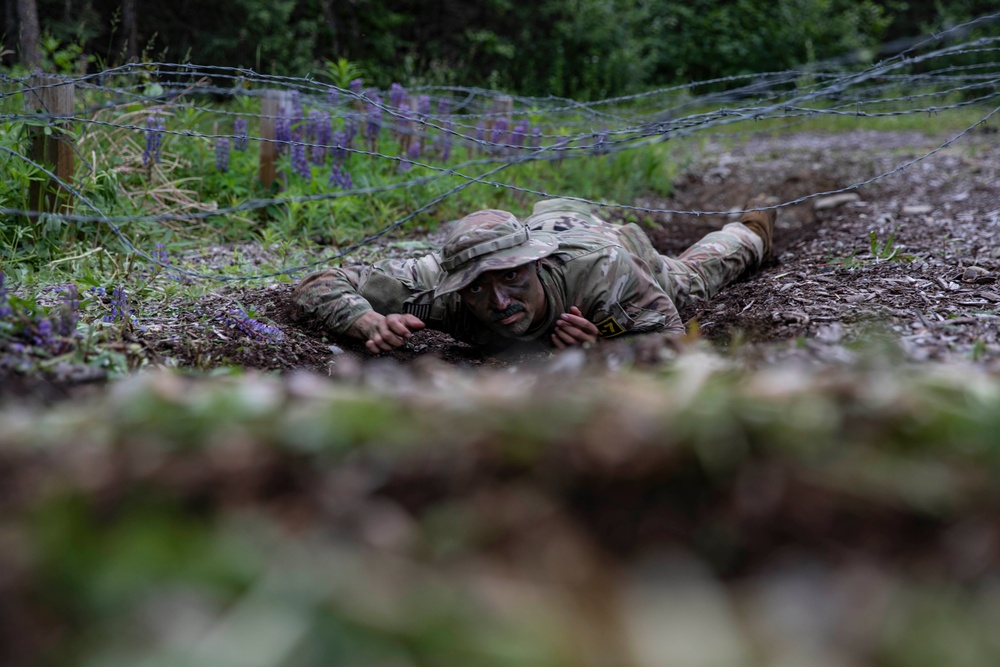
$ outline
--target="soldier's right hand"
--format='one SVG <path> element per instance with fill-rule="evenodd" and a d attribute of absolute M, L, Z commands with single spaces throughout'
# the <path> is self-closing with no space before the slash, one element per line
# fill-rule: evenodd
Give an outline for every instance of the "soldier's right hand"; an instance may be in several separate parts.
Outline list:
<path fill-rule="evenodd" d="M 403 346 L 407 340 L 412 336 L 413 332 L 424 328 L 425 324 L 418 318 L 411 314 L 391 314 L 386 316 L 370 311 L 357 320 L 353 327 L 358 338 L 366 338 L 366 348 L 373 353 L 377 354 Z"/>

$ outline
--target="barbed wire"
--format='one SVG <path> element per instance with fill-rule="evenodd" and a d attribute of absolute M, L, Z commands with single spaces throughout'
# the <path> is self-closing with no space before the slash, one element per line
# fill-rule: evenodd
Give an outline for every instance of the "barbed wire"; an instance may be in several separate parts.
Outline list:
<path fill-rule="evenodd" d="M 819 116 L 873 118 L 938 113 L 985 105 L 984 115 L 936 147 L 883 172 L 838 189 L 812 193 L 768 208 L 792 206 L 815 198 L 855 190 L 900 173 L 957 142 L 1000 112 L 1000 62 L 954 62 L 998 52 L 1000 37 L 988 36 L 955 44 L 942 44 L 946 39 L 1000 18 L 998 13 L 934 35 L 888 59 L 850 73 L 813 68 L 718 78 L 591 102 L 554 97 L 520 97 L 478 88 L 450 87 L 412 88 L 401 103 L 396 90 L 381 91 L 356 85 L 346 88 L 312 79 L 258 74 L 250 69 L 156 62 L 134 63 L 77 77 L 58 77 L 38 86 L 34 78 L 0 76 L 0 104 L 16 103 L 27 94 L 73 82 L 86 100 L 84 110 L 62 115 L 8 110 L 0 115 L 0 123 L 48 126 L 78 140 L 121 132 L 131 141 L 133 160 L 152 138 L 212 143 L 270 145 L 283 154 L 278 165 L 286 180 L 297 177 L 289 154 L 322 154 L 324 167 L 382 163 L 384 182 L 309 193 L 250 198 L 228 207 L 184 209 L 109 216 L 81 188 L 58 177 L 47 165 L 0 144 L 8 160 L 20 160 L 59 186 L 92 214 L 75 211 L 45 212 L 0 206 L 0 215 L 107 225 L 129 253 L 175 274 L 194 279 L 230 282 L 287 276 L 336 261 L 394 231 L 472 185 L 502 188 L 537 197 L 559 197 L 603 208 L 614 208 L 641 214 L 726 215 L 740 211 L 696 211 L 613 203 L 520 186 L 495 177 L 507 169 L 530 162 L 596 159 L 690 137 L 745 136 L 776 128 L 730 129 L 737 124 L 785 120 L 785 128 Z M 206 220 L 269 208 L 427 188 L 438 183 L 444 188 L 437 194 L 422 191 L 428 200 L 369 236 L 313 262 L 266 273 L 210 274 L 186 269 L 142 250 L 121 230 L 124 224 Z M 252 136 L 250 132 L 220 131 L 219 123 L 289 123 L 298 136 Z M 314 135 L 306 124 L 323 113 L 330 133 L 354 129 L 363 146 Z M 269 96 L 282 104 L 277 117 L 257 110 L 254 103 Z M 153 180 L 158 174 L 154 163 L 140 170 L 135 162 L 125 168 Z M 444 145 L 468 152 L 468 159 L 456 161 L 443 155 Z M 176 127 L 158 126 L 149 119 L 183 118 Z M 215 98 L 238 100 L 236 108 L 220 106 Z M 419 141 L 427 157 L 406 148 Z M 126 119 L 147 114 L 145 126 Z M 91 174 L 94 161 L 78 154 Z M 723 87 L 698 96 L 694 91 Z M 364 127 L 378 117 L 378 128 Z"/>

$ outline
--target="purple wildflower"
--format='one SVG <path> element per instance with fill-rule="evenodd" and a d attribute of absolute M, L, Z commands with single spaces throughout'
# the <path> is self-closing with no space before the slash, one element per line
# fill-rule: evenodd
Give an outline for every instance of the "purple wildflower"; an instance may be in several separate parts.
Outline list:
<path fill-rule="evenodd" d="M 234 131 L 235 139 L 233 147 L 236 151 L 242 152 L 246 150 L 248 146 L 248 124 L 246 119 L 242 118 L 236 118 L 234 121 Z"/>
<path fill-rule="evenodd" d="M 336 163 L 332 167 L 328 185 L 332 187 L 335 186 L 345 190 L 351 190 L 353 186 L 351 174 Z"/>
<path fill-rule="evenodd" d="M 55 343 L 53 326 L 51 321 L 46 318 L 39 318 L 34 324 L 31 332 L 32 344 L 38 347 L 49 347 Z"/>
<path fill-rule="evenodd" d="M 313 145 L 311 148 L 311 156 L 313 163 L 320 165 L 326 161 L 327 150 L 332 145 L 332 130 L 329 112 L 316 112 L 315 118 L 313 118 Z M 314 112 L 310 112 L 311 117 Z"/>
<path fill-rule="evenodd" d="M 340 99 L 338 90 L 334 88 L 330 88 L 327 92 L 327 103 L 330 108 L 336 108 L 339 104 Z"/>
<path fill-rule="evenodd" d="M 154 113 L 147 117 L 146 123 L 145 136 L 145 146 L 143 156 L 143 166 L 146 167 L 159 162 L 161 154 L 163 133 L 165 127 L 164 122 L 158 114 Z"/>
<path fill-rule="evenodd" d="M 351 91 L 356 94 L 361 94 L 363 87 L 363 80 L 360 78 L 356 78 L 350 82 L 349 86 Z"/>
<path fill-rule="evenodd" d="M 348 142 L 346 132 L 335 132 L 331 141 L 332 148 L 331 153 L 332 158 L 334 165 L 343 164 L 347 156 L 347 149 L 346 149 Z"/>
<path fill-rule="evenodd" d="M 412 114 L 408 102 L 402 102 L 399 109 L 398 137 L 402 154 L 406 153 L 411 142 L 414 141 L 413 131 Z"/>
<path fill-rule="evenodd" d="M 283 105 L 279 108 L 279 113 L 275 121 L 275 137 L 277 144 L 277 152 L 280 154 L 284 152 L 286 145 L 292 140 L 292 130 L 291 119 Z"/>
<path fill-rule="evenodd" d="M 220 172 L 227 172 L 229 167 L 230 145 L 229 139 L 225 137 L 218 137 L 216 143 L 216 156 L 215 163 L 216 169 Z"/>
<path fill-rule="evenodd" d="M 122 287 L 117 286 L 112 289 L 111 304 L 111 310 L 110 314 L 103 316 L 102 321 L 110 323 L 122 321 L 127 321 L 131 319 L 132 311 L 128 303 L 127 293 Z"/>
<path fill-rule="evenodd" d="M 292 143 L 292 147 L 291 158 L 293 170 L 307 182 L 311 181 L 311 169 L 306 154 L 306 145 L 297 141 Z"/>
<path fill-rule="evenodd" d="M 248 315 L 241 309 L 234 309 L 227 314 L 218 316 L 224 324 L 241 332 L 246 336 L 260 340 L 267 340 L 278 341 L 283 340 L 284 336 L 279 327 L 267 325 Z"/>
<path fill-rule="evenodd" d="M 507 121 L 503 118 L 498 118 L 494 123 L 491 134 L 490 143 L 493 144 L 492 149 L 494 152 L 504 153 L 506 149 L 507 133 Z"/>
<path fill-rule="evenodd" d="M 419 95 L 417 102 L 417 114 L 419 119 L 422 120 L 426 119 L 430 115 L 431 105 L 431 98 L 427 95 Z"/>
<path fill-rule="evenodd" d="M 390 87 L 389 98 L 389 102 L 390 106 L 396 109 L 400 109 L 406 97 L 406 90 L 399 83 L 392 83 Z"/>
<path fill-rule="evenodd" d="M 512 132 L 510 144 L 515 148 L 521 148 L 525 145 L 525 141 L 528 130 L 528 125 L 527 121 L 519 121 L 514 127 Z"/>
<path fill-rule="evenodd" d="M 169 260 L 169 254 L 164 243 L 156 243 L 155 246 L 154 257 L 158 262 L 163 263 L 167 263 Z M 93 290 L 97 288 L 91 288 Z"/>

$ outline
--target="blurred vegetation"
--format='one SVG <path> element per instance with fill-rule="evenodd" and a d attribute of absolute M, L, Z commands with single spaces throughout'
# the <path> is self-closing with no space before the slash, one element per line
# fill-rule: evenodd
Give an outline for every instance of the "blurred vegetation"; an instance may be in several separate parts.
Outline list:
<path fill-rule="evenodd" d="M 709 0 L 546 0 L 539 2 L 439 0 L 355 0 L 347 3 L 328 0 L 223 0 L 204 12 L 191 0 L 169 3 L 127 0 L 133 11 L 122 11 L 121 0 L 36 0 L 44 36 L 41 50 L 48 69 L 104 68 L 137 59 L 248 67 L 262 73 L 301 76 L 323 72 L 324 63 L 342 58 L 357 63 L 370 82 L 384 89 L 393 81 L 444 85 L 471 84 L 525 94 L 597 99 L 669 84 L 798 67 L 814 63 L 868 63 L 882 56 L 878 49 L 885 43 L 903 47 L 906 39 L 956 25 L 997 9 L 992 0 L 929 3 L 900 0 L 736 0 L 722 3 Z M 18 62 L 16 14 L 6 12 L 6 64 Z"/>
<path fill-rule="evenodd" d="M 0 409 L 0 468 L 6 481 L 0 500 L 0 635 L 9 649 L 6 665 L 484 665 L 778 665 L 795 656 L 809 664 L 915 667 L 931 664 L 990 665 L 1000 660 L 993 624 L 1000 605 L 1000 486 L 1000 382 L 972 368 L 905 370 L 876 362 L 814 374 L 791 366 L 744 372 L 715 357 L 689 349 L 658 373 L 546 370 L 475 374 L 427 365 L 417 372 L 387 366 L 334 382 L 314 376 L 194 378 L 165 373 L 140 374 L 114 387 L 108 395 L 65 404 L 57 411 L 8 404 Z"/>

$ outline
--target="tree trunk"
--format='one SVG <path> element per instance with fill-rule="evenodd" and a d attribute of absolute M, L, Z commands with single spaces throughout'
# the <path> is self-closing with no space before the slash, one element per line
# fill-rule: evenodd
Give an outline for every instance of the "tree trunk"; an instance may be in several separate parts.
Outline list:
<path fill-rule="evenodd" d="M 17 9 L 19 25 L 20 57 L 21 62 L 29 67 L 36 67 L 40 61 L 39 43 L 40 39 L 39 21 L 36 0 L 17 0 Z"/>
<path fill-rule="evenodd" d="M 123 33 L 122 37 L 123 41 L 120 53 L 122 53 L 126 62 L 135 62 L 139 59 L 138 36 L 136 5 L 135 0 L 122 0 L 122 27 Z"/>

